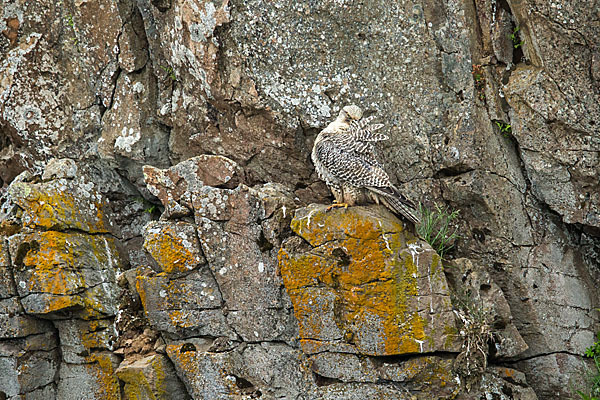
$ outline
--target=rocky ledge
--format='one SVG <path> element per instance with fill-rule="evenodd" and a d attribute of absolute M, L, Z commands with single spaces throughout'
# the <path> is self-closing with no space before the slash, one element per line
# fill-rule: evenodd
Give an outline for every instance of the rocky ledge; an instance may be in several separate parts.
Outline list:
<path fill-rule="evenodd" d="M 99 399 L 349 399 L 382 398 L 391 399 L 472 398 L 477 393 L 512 393 L 520 399 L 536 399 L 521 372 L 489 363 L 528 349 L 515 328 L 489 331 L 501 337 L 496 354 L 479 356 L 466 350 L 465 320 L 456 317 L 470 311 L 456 302 L 453 285 L 472 264 L 456 261 L 448 282 L 441 258 L 384 208 L 373 206 L 327 211 L 324 204 L 298 208 L 285 188 L 272 184 L 250 187 L 235 181 L 235 164 L 221 157 L 203 156 L 202 163 L 212 163 L 223 168 L 184 168 L 178 165 L 167 170 L 145 168 L 149 190 L 156 191 L 166 210 L 159 220 L 147 220 L 143 229 L 146 262 L 136 266 L 123 261 L 129 250 L 121 245 L 124 233 L 116 230 L 111 202 L 99 194 L 86 172 L 77 170 L 67 159 L 50 164 L 57 173 L 38 176 L 23 173 L 9 187 L 3 205 L 0 257 L 1 291 L 0 367 L 9 373 L 0 378 L 0 389 L 8 399 L 88 398 Z M 497 312 L 499 325 L 510 326 L 510 308 L 496 285 L 491 296 L 478 290 L 483 280 L 492 285 L 489 276 L 478 276 L 462 282 L 481 302 L 482 311 Z M 196 165 L 200 160 L 192 158 L 186 165 Z"/>

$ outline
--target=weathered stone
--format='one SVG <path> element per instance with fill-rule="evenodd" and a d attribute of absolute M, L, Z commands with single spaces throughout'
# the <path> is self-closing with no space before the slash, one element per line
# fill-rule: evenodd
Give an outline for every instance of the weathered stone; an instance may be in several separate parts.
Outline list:
<path fill-rule="evenodd" d="M 512 316 L 510 307 L 499 286 L 493 281 L 488 272 L 479 266 L 474 265 L 471 260 L 461 258 L 452 261 L 446 270 L 446 275 L 455 292 L 457 307 L 472 308 L 471 312 L 477 312 L 484 318 L 488 319 L 487 323 L 492 327 L 494 334 L 494 347 L 493 356 L 497 358 L 515 357 L 529 348 L 512 322 Z"/>
<path fill-rule="evenodd" d="M 524 374 L 511 368 L 501 367 L 489 367 L 489 370 L 482 377 L 478 387 L 470 392 L 462 392 L 455 398 L 458 400 L 477 400 L 481 399 L 481 392 L 492 398 L 507 399 L 532 400 L 537 400 L 538 397 L 531 387 L 528 387 Z M 543 399 L 548 397 L 539 397 Z"/>
<path fill-rule="evenodd" d="M 541 200 L 562 216 L 565 222 L 600 226 L 600 191 L 596 177 L 600 164 L 600 158 L 597 150 L 600 146 L 600 139 L 594 126 L 600 115 L 600 108 L 594 103 L 585 103 L 578 106 L 571 106 L 570 101 L 576 94 L 562 92 L 561 84 L 555 81 L 546 70 L 530 66 L 521 66 L 512 73 L 505 91 L 512 108 L 513 132 L 520 145 L 524 164 L 532 184 L 533 193 Z"/>
<path fill-rule="evenodd" d="M 291 297 L 300 331 L 300 339 L 305 351 L 316 351 L 315 342 L 351 344 L 355 352 L 371 355 L 385 355 L 456 350 L 460 345 L 457 341 L 455 324 L 447 285 L 439 258 L 427 243 L 420 241 L 404 229 L 398 220 L 382 209 L 357 207 L 337 212 L 325 212 L 325 206 L 311 206 L 297 211 L 291 228 L 310 244 L 311 248 L 301 252 L 284 246 L 280 252 L 280 270 L 287 290 Z"/>
<path fill-rule="evenodd" d="M 120 359 L 116 356 L 107 352 L 98 352 L 90 355 L 89 359 L 90 363 L 82 364 L 78 364 L 62 363 L 59 373 L 57 391 L 57 399 L 76 399 L 83 398 L 93 400 L 121 400 L 119 382 L 115 372 Z"/>
<path fill-rule="evenodd" d="M 323 377 L 339 380 L 343 382 L 376 382 L 378 377 L 373 363 L 369 358 L 361 359 L 356 354 L 340 353 L 333 353 L 325 352 L 310 357 L 309 360 L 312 371 Z"/>
<path fill-rule="evenodd" d="M 476 170 L 454 177 L 444 178 L 441 182 L 445 197 L 458 207 L 461 211 L 461 216 L 473 221 L 469 229 L 473 232 L 482 232 L 491 239 L 484 243 L 471 243 L 472 246 L 506 246 L 507 242 L 519 246 L 528 246 L 533 244 L 531 225 L 524 203 L 523 195 L 519 186 L 505 177 L 490 173 Z M 500 243 L 489 244 L 493 239 Z M 485 219 L 478 217 L 485 214 Z"/>
<path fill-rule="evenodd" d="M 10 266 L 10 259 L 8 249 L 8 243 L 5 236 L 0 235 L 0 299 L 5 299 L 16 295 L 17 291 L 16 286 L 13 280 L 12 273 Z"/>
<path fill-rule="evenodd" d="M 144 166 L 144 178 L 150 192 L 159 198 L 165 208 L 166 217 L 186 215 L 192 210 L 192 199 L 190 194 L 199 192 L 203 186 L 221 186 L 234 187 L 239 183 L 241 170 L 236 163 L 222 156 L 201 155 L 182 162 L 166 170 L 162 170 L 151 166 Z"/>
<path fill-rule="evenodd" d="M 181 222 L 175 223 L 171 223 L 159 221 L 153 221 L 145 226 L 144 241 L 144 248 L 149 252 L 159 265 L 163 272 L 170 273 L 183 273 L 188 272 L 201 266 L 206 263 L 199 243 L 195 226 Z"/>
<path fill-rule="evenodd" d="M 114 324 L 112 320 L 101 319 L 88 321 L 78 320 L 67 320 L 55 321 L 55 324 L 58 329 L 60 341 L 62 358 L 64 362 L 74 364 L 83 364 L 93 362 L 95 357 L 92 353 L 102 350 L 112 350 L 116 334 Z"/>
<path fill-rule="evenodd" d="M 101 156 L 110 162 L 112 166 L 123 171 L 142 193 L 146 191 L 141 167 L 149 163 L 164 168 L 171 164 L 167 153 L 169 133 L 154 119 L 156 96 L 156 79 L 148 67 L 137 74 L 121 74 L 117 80 L 112 107 L 104 114 L 102 136 L 98 141 L 98 150 Z"/>
<path fill-rule="evenodd" d="M 265 185 L 248 196 L 261 199 L 258 208 L 242 200 L 245 192 L 201 187 L 182 191 L 179 199 L 165 207 L 164 219 L 195 214 L 203 246 L 224 295 L 215 310 L 227 315 L 220 323 L 238 332 L 236 339 L 214 344 L 214 351 L 235 353 L 235 373 L 228 373 L 239 397 L 286 398 L 368 399 L 373 398 L 439 398 L 445 389 L 434 392 L 403 382 L 339 382 L 311 375 L 290 373 L 297 368 L 295 342 L 290 298 L 281 286 L 274 258 L 283 240 L 290 236 L 288 215 L 293 203 L 325 203 L 330 193 L 314 172 L 308 157 L 314 136 L 345 104 L 356 103 L 369 111 L 376 111 L 390 138 L 380 149 L 391 178 L 411 200 L 444 201 L 461 212 L 454 256 L 472 259 L 477 273 L 466 279 L 485 304 L 498 311 L 494 335 L 505 339 L 495 356 L 507 357 L 520 349 L 519 334 L 529 346 L 516 363 L 542 398 L 567 398 L 574 394 L 569 380 L 585 376 L 579 355 L 595 340 L 599 251 L 598 140 L 600 72 L 598 9 L 593 3 L 559 0 L 382 2 L 247 0 L 144 0 L 59 2 L 14 0 L 2 4 L 0 17 L 0 186 L 38 185 L 41 194 L 61 179 L 102 194 L 103 216 L 121 229 L 117 233 L 129 258 L 123 266 L 160 268 L 142 248 L 143 225 L 159 215 L 141 181 L 141 165 L 164 167 L 199 154 L 224 155 L 239 165 L 238 178 L 219 186 L 233 190 L 240 180 L 251 186 L 275 181 L 288 187 L 284 197 L 264 198 Z M 0 232 L 7 237 L 52 229 L 94 233 L 97 209 L 68 186 L 65 197 L 74 199 L 72 210 L 63 212 L 60 198 L 45 208 L 31 201 L 18 205 L 1 199 Z M 0 329 L 6 336 L 32 334 L 48 325 L 36 323 L 37 317 L 24 315 L 14 271 L 23 276 L 22 265 L 0 262 Z M 455 398 L 533 398 L 525 380 L 516 371 L 500 372 L 489 366 L 480 386 Z M 82 369 L 75 371 L 57 394 L 55 382 L 9 397 L 31 399 L 111 397 L 94 392 L 98 384 Z M 314 291 L 325 312 L 322 333 L 336 339 L 345 332 L 335 322 L 340 307 L 331 296 Z M 309 352 L 344 351 L 365 361 L 354 343 L 303 340 Z M 145 323 L 135 297 L 120 317 L 137 316 L 132 325 Z M 40 184 L 39 172 L 49 160 L 73 159 L 78 171 L 51 161 Z M 138 335 L 131 347 L 151 347 L 155 333 Z M 298 236 L 287 244 L 303 255 L 312 249 Z M 389 362 L 400 377 L 403 366 L 393 358 L 373 358 L 374 364 Z M 64 308 L 41 317 L 68 318 L 74 309 Z M 347 365 L 329 373 L 349 380 Z M 26 310 L 35 309 L 34 297 L 25 296 Z M 112 291 L 95 296 L 112 304 Z M 217 202 L 217 194 L 232 196 L 232 201 Z M 483 270 L 502 288 L 503 295 L 487 279 Z M 70 341 L 64 352 L 71 358 L 75 347 Z M 30 179 L 14 178 L 24 170 L 31 172 Z M 419 354 L 399 357 L 417 363 Z M 37 358 L 35 349 L 19 358 Z M 64 362 L 60 370 L 64 375 L 72 366 Z M 237 210 L 252 210 L 245 219 Z M 343 254 L 330 257 L 344 264 Z M 257 342 L 279 340 L 278 346 Z M 53 227 L 36 224 L 42 218 Z M 10 196 L 0 188 L 0 199 Z M 199 197 L 195 210 L 192 193 Z M 503 296 L 510 306 L 511 321 Z"/>
<path fill-rule="evenodd" d="M 148 60 L 147 42 L 144 30 L 143 21 L 135 3 L 123 2 L 119 5 L 127 10 L 120 10 L 122 14 L 125 11 L 129 13 L 129 19 L 123 26 L 121 35 L 119 37 L 119 66 L 124 70 L 130 73 L 139 70 L 145 66 Z"/>
<path fill-rule="evenodd" d="M 76 229 L 91 233 L 109 233 L 118 234 L 118 230 L 111 218 L 111 212 L 107 207 L 108 203 L 105 197 L 95 190 L 93 182 L 76 181 L 62 178 L 38 184 L 20 181 L 13 183 L 9 188 L 9 193 L 12 201 L 22 209 L 22 222 L 25 227 L 57 230 Z"/>
<path fill-rule="evenodd" d="M 102 0 L 95 2 L 81 2 L 68 9 L 54 2 L 46 1 L 31 3 L 21 1 L 13 3 L 7 8 L 3 7 L 5 18 L 15 18 L 18 24 L 15 46 L 2 54 L 7 54 L 0 66 L 1 85 L 0 94 L 4 106 L 0 112 L 3 128 L 7 127 L 13 134 L 9 140 L 15 153 L 19 155 L 16 164 L 28 168 L 35 166 L 40 168 L 51 155 L 79 158 L 90 148 L 85 144 L 99 129 L 100 108 L 96 104 L 96 81 L 101 79 L 102 71 L 119 54 L 117 40 L 123 22 L 115 2 Z M 84 115 L 86 128 L 81 130 L 77 122 L 78 114 Z"/>
<path fill-rule="evenodd" d="M 0 391 L 10 398 L 17 395 L 26 393 L 53 383 L 60 359 L 57 349 L 57 341 L 53 334 L 34 335 L 21 339 L 0 342 L 0 385 Z"/>
<path fill-rule="evenodd" d="M 125 383 L 123 400 L 136 400 L 140 399 L 157 400 L 162 400 L 177 399 L 186 400 L 190 399 L 183 385 L 176 375 L 172 365 L 164 355 L 157 354 L 149 356 L 139 360 L 131 362 L 124 361 L 116 371 L 118 378 Z"/>
<path fill-rule="evenodd" d="M 273 202 L 273 187 L 268 190 L 271 200 L 261 199 L 262 188 L 252 189 L 240 184 L 236 189 L 220 189 L 206 186 L 193 196 L 193 202 L 197 227 L 204 254 L 221 292 L 226 306 L 229 310 L 238 311 L 243 315 L 254 315 L 244 320 L 235 315 L 228 318 L 235 330 L 239 330 L 252 340 L 292 339 L 295 329 L 294 322 L 285 309 L 289 308 L 289 298 L 281 293 L 282 282 L 276 271 L 276 250 L 263 231 L 261 224 L 268 216 L 263 204 L 270 204 L 269 216 L 274 225 L 283 223 L 290 215 L 284 217 L 282 209 L 286 202 Z M 272 204 L 279 204 L 275 211 Z M 286 197 L 283 193 L 278 197 Z"/>
<path fill-rule="evenodd" d="M 411 395 L 403 388 L 396 388 L 389 386 L 366 383 L 336 383 L 329 385 L 323 386 L 314 391 L 314 398 L 322 400 L 348 400 L 371 399 L 406 400 L 418 399 L 416 400 L 425 400 L 425 398 Z"/>
<path fill-rule="evenodd" d="M 182 344 L 176 344 L 168 345 L 166 349 L 169 357 L 174 364 L 175 368 L 181 378 L 192 398 L 208 398 L 216 400 L 227 400 L 233 395 L 240 394 L 237 386 L 235 377 L 227 374 L 229 354 L 223 353 L 209 354 L 202 351 L 202 343 L 196 343 L 192 340 Z"/>
<path fill-rule="evenodd" d="M 227 352 L 213 353 L 205 351 L 210 344 L 192 340 L 186 342 L 168 345 L 166 351 L 193 398 L 227 399 L 245 395 L 251 398 L 260 392 L 265 398 L 296 398 L 314 385 L 301 364 L 301 357 L 299 351 L 283 344 L 273 343 L 253 344 L 235 349 Z"/>
<path fill-rule="evenodd" d="M 137 291 L 140 295 L 146 316 L 151 324 L 158 330 L 175 334 L 183 334 L 188 336 L 205 335 L 216 337 L 225 336 L 236 339 L 236 335 L 228 326 L 222 308 L 222 298 L 218 287 L 210 271 L 206 267 L 200 270 L 195 271 L 182 278 L 170 278 L 164 274 L 154 275 L 138 275 L 136 285 Z"/>
<path fill-rule="evenodd" d="M 19 400 L 23 399 L 28 400 L 41 400 L 56 399 L 56 384 L 52 383 L 41 388 L 28 392 L 24 395 L 18 397 L 12 398 L 7 399 L 9 400 Z"/>
<path fill-rule="evenodd" d="M 19 301 L 17 296 L 0 300 L 0 339 L 6 339 L 24 337 L 49 331 L 52 329 L 51 324 L 47 321 L 41 320 L 37 318 L 23 314 L 23 309 Z"/>
<path fill-rule="evenodd" d="M 294 339 L 297 335 L 297 330 L 296 321 L 291 308 L 278 308 L 268 309 L 250 309 L 229 311 L 227 315 L 227 322 L 244 341 L 254 342 L 258 340 L 265 341 L 273 341 L 280 340 L 289 341 Z"/>
<path fill-rule="evenodd" d="M 50 316 L 56 316 L 63 312 L 75 312 L 84 317 L 108 315 L 115 315 L 117 308 L 118 289 L 116 284 L 115 275 L 121 263 L 114 238 L 107 236 L 94 236 L 77 233 L 64 233 L 53 231 L 46 231 L 38 233 L 12 235 L 8 240 L 15 280 L 24 310 L 28 313 Z"/>
<path fill-rule="evenodd" d="M 52 159 L 47 164 L 42 175 L 42 180 L 46 181 L 63 178 L 68 179 L 76 178 L 75 177 L 77 174 L 77 166 L 74 160 L 70 159 Z"/>

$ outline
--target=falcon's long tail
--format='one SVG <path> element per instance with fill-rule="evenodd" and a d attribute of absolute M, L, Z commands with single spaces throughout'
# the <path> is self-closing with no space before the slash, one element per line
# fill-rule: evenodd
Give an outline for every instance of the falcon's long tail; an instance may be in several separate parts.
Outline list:
<path fill-rule="evenodd" d="M 396 188 L 389 187 L 387 188 L 370 188 L 382 203 L 395 214 L 404 217 L 416 225 L 420 222 L 420 216 L 414 204 L 403 196 Z"/>

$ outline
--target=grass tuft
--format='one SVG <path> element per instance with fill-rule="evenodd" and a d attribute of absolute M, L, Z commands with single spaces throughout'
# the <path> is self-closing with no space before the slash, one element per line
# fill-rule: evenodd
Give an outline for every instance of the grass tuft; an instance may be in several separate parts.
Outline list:
<path fill-rule="evenodd" d="M 443 207 L 437 204 L 433 211 L 419 203 L 419 211 L 421 214 L 421 222 L 417 227 L 417 233 L 435 249 L 442 259 L 444 254 L 454 247 L 455 240 L 459 237 L 457 233 L 457 228 L 451 230 L 451 223 L 459 216 L 459 210 L 450 211 L 448 207 Z"/>

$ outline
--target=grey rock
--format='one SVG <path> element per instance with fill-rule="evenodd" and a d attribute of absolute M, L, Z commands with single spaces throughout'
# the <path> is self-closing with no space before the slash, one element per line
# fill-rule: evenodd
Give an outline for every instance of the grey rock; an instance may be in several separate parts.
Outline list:
<path fill-rule="evenodd" d="M 59 365 L 60 359 L 56 346 L 56 340 L 50 335 L 35 335 L 22 339 L 0 342 L 0 372 L 0 391 L 9 397 L 27 393 L 53 383 Z"/>
<path fill-rule="evenodd" d="M 166 276 L 138 276 L 137 289 L 142 301 L 146 316 L 152 326 L 161 331 L 186 336 L 206 335 L 215 337 L 224 336 L 234 339 L 238 337 L 227 324 L 225 315 L 222 309 L 222 297 L 214 278 L 206 266 L 181 278 L 170 278 Z"/>
<path fill-rule="evenodd" d="M 378 377 L 375 366 L 370 359 L 360 359 L 356 354 L 340 353 L 331 353 L 327 352 L 318 354 L 310 357 L 309 360 L 311 364 L 312 371 L 320 375 L 328 378 L 335 379 L 345 382 L 376 382 Z"/>
<path fill-rule="evenodd" d="M 501 358 L 511 358 L 523 353 L 529 347 L 521 336 L 513 323 L 510 307 L 501 289 L 481 266 L 474 265 L 472 261 L 467 259 L 455 259 L 445 269 L 446 274 L 449 278 L 449 283 L 453 286 L 456 300 L 456 307 L 471 309 L 471 313 L 478 313 L 481 318 L 485 318 L 493 331 L 494 357 Z"/>
<path fill-rule="evenodd" d="M 63 178 L 68 179 L 74 178 L 77 174 L 77 166 L 74 160 L 70 159 L 52 159 L 47 164 L 42 175 L 42 180 L 46 181 L 50 180 Z"/>
<path fill-rule="evenodd" d="M 122 362 L 116 372 L 117 375 L 125 384 L 123 391 L 126 398 L 135 398 L 139 396 L 146 398 L 158 400 L 178 399 L 185 400 L 190 398 L 181 382 L 178 378 L 172 365 L 164 355 L 152 355 L 133 362 Z"/>
<path fill-rule="evenodd" d="M 90 362 L 86 364 L 72 364 L 63 362 L 59 372 L 57 388 L 57 399 L 75 399 L 84 398 L 92 400 L 102 400 L 108 398 L 120 398 L 120 389 L 119 382 L 115 374 L 115 371 L 120 360 L 118 356 L 105 352 L 98 352 L 91 355 Z"/>
<path fill-rule="evenodd" d="M 114 341 L 117 333 L 112 319 L 107 319 L 87 321 L 73 319 L 69 320 L 54 321 L 59 333 L 62 358 L 65 363 L 76 364 L 84 364 L 89 363 L 92 352 L 102 350 L 112 350 Z"/>

